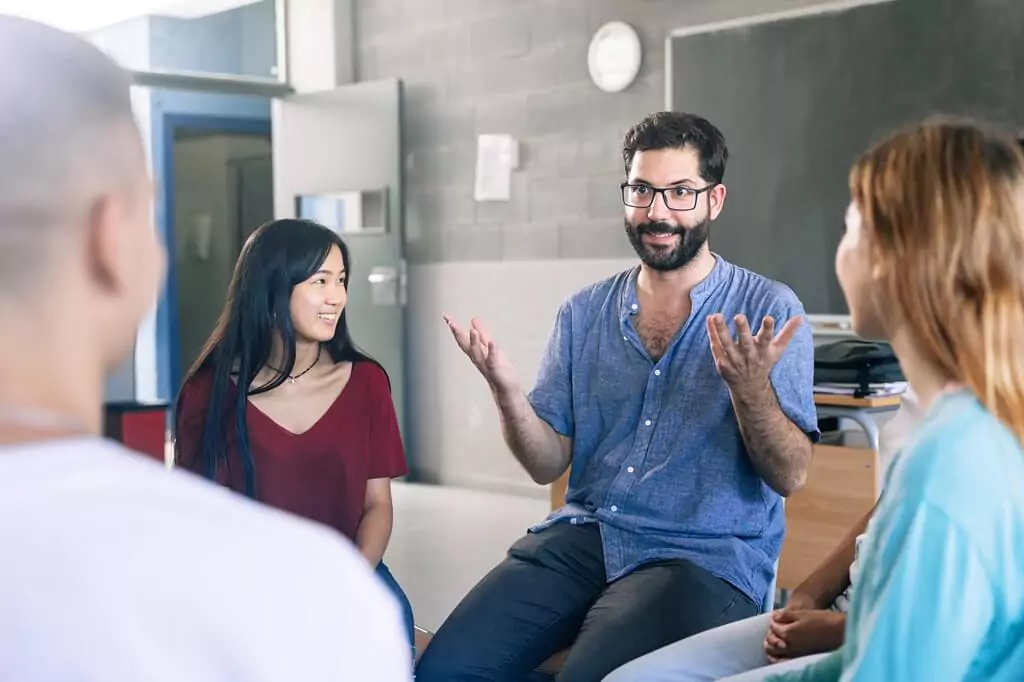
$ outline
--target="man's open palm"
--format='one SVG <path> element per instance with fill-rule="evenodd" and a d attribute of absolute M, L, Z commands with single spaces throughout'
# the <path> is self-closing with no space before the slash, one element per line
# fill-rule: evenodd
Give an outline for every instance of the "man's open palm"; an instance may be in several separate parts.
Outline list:
<path fill-rule="evenodd" d="M 463 328 L 452 316 L 444 315 L 444 319 L 461 350 L 467 355 L 492 388 L 505 391 L 513 390 L 519 385 L 515 370 L 508 358 L 492 339 L 490 335 L 478 318 L 471 318 L 469 328 Z"/>
<path fill-rule="evenodd" d="M 738 334 L 734 340 L 721 313 L 707 317 L 707 330 L 714 359 L 719 373 L 729 386 L 735 390 L 763 384 L 768 381 L 771 372 L 802 323 L 802 317 L 794 317 L 788 320 L 779 333 L 775 334 L 775 322 L 771 316 L 764 316 L 757 334 L 753 335 L 745 316 L 737 315 L 734 320 Z"/>

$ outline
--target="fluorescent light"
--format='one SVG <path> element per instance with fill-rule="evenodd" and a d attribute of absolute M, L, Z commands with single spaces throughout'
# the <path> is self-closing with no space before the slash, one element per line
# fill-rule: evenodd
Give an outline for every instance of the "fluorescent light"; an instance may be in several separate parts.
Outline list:
<path fill-rule="evenodd" d="M 253 3 L 258 0 L 98 0 L 94 2 L 86 2 L 82 0 L 0 0 L 0 14 L 10 14 L 41 22 L 70 32 L 86 32 L 138 17 L 152 15 L 193 18 L 225 11 Z"/>

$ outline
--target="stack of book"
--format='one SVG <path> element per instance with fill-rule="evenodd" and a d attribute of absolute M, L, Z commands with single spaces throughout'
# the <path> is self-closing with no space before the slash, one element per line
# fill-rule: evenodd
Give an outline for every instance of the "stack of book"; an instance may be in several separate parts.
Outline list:
<path fill-rule="evenodd" d="M 814 384 L 814 390 L 816 393 L 837 395 L 854 395 L 860 384 L 855 383 L 828 382 Z M 901 380 L 900 382 L 878 383 L 870 383 L 868 395 L 872 397 L 900 395 L 907 390 L 907 382 Z"/>

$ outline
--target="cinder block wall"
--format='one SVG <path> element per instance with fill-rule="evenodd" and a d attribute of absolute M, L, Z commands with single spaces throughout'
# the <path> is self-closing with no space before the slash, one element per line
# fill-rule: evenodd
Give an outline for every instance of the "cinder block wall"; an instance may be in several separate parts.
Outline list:
<path fill-rule="evenodd" d="M 407 156 L 405 221 L 410 268 L 408 346 L 408 451 L 413 474 L 425 480 L 544 496 L 548 493 L 531 482 L 504 447 L 495 410 L 485 385 L 455 346 L 441 321 L 441 312 L 481 316 L 513 358 L 527 387 L 532 385 L 540 355 L 558 305 L 572 290 L 633 264 L 635 257 L 624 235 L 617 185 L 622 179 L 621 140 L 628 127 L 648 113 L 665 107 L 665 38 L 676 28 L 822 4 L 819 0 L 355 0 L 356 69 L 359 80 L 399 77 L 407 84 L 403 128 Z M 629 23 L 640 33 L 644 64 L 635 83 L 622 93 L 605 94 L 590 83 L 586 52 L 594 31 L 611 19 Z M 513 175 L 511 202 L 477 203 L 472 199 L 476 135 L 505 132 L 519 138 L 521 166 Z"/>

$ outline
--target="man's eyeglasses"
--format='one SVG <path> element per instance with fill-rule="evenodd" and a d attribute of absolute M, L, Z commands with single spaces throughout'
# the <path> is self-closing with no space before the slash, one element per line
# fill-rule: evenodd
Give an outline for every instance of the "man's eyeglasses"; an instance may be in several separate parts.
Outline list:
<path fill-rule="evenodd" d="M 661 194 L 666 206 L 672 211 L 686 211 L 693 210 L 696 206 L 700 195 L 714 188 L 717 184 L 711 184 L 703 188 L 698 189 L 682 186 L 677 186 L 666 188 L 655 188 L 645 184 L 637 184 L 624 183 L 620 185 L 623 203 L 627 206 L 638 208 L 650 208 L 658 195 Z"/>

